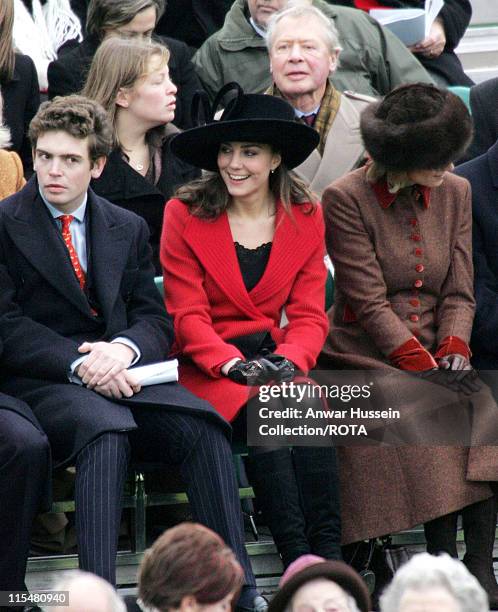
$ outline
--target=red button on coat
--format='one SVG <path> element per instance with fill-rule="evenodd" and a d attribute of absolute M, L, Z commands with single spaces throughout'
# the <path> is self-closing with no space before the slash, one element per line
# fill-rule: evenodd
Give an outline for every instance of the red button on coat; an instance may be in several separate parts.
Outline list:
<path fill-rule="evenodd" d="M 412 234 L 411 237 L 412 240 L 415 241 L 421 241 L 421 236 L 417 234 Z"/>
<path fill-rule="evenodd" d="M 425 269 L 423 264 L 417 264 L 415 267 L 415 271 L 418 272 L 423 272 L 424 270 Z"/>
<path fill-rule="evenodd" d="M 414 252 L 415 256 L 420 257 L 421 257 L 423 253 L 422 249 L 418 248 L 416 248 Z"/>
<path fill-rule="evenodd" d="M 417 219 L 415 218 L 411 218 L 409 221 L 409 222 L 412 226 L 416 226 L 417 224 Z"/>
<path fill-rule="evenodd" d="M 416 281 L 415 279 L 414 286 L 415 288 L 419 288 L 423 286 L 423 281 L 421 279 L 417 279 Z"/>
<path fill-rule="evenodd" d="M 410 318 L 410 321 L 414 322 L 418 322 L 419 320 L 419 316 L 415 314 L 411 314 L 409 318 Z"/>
<path fill-rule="evenodd" d="M 417 299 L 410 299 L 409 304 L 414 307 L 419 307 L 420 305 L 420 301 Z"/>

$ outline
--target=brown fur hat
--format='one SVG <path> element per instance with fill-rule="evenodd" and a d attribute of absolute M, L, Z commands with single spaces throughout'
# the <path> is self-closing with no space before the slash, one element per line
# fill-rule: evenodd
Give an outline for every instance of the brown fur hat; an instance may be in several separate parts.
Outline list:
<path fill-rule="evenodd" d="M 389 93 L 382 101 L 373 103 L 366 107 L 361 116 L 360 128 L 365 147 L 373 160 L 390 170 L 403 171 L 443 168 L 460 157 L 470 142 L 472 135 L 472 122 L 468 111 L 462 100 L 453 93 L 425 83 L 417 83 L 400 86 Z"/>

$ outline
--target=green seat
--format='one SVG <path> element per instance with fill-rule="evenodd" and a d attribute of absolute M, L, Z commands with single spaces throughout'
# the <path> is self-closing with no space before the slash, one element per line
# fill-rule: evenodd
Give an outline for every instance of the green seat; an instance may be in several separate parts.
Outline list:
<path fill-rule="evenodd" d="M 324 262 L 327 269 L 327 274 L 325 290 L 325 310 L 328 311 L 334 303 L 334 270 L 332 262 L 328 253 L 324 258 Z"/>
<path fill-rule="evenodd" d="M 327 275 L 325 293 L 325 310 L 328 311 L 333 304 L 334 300 L 334 278 L 329 268 Z"/>
<path fill-rule="evenodd" d="M 164 293 L 163 278 L 162 276 L 156 276 L 154 280 L 157 288 L 162 297 L 164 297 Z"/>
<path fill-rule="evenodd" d="M 470 113 L 471 113 L 470 98 L 470 87 L 462 86 L 449 86 L 447 89 L 462 99 L 462 100 L 466 105 Z"/>

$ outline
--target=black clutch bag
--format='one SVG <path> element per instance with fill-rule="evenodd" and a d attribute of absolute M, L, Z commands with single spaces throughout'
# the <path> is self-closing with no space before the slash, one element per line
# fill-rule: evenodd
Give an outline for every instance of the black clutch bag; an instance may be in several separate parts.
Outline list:
<path fill-rule="evenodd" d="M 267 350 L 272 353 L 276 350 L 276 345 L 270 333 L 265 331 L 250 334 L 227 339 L 226 342 L 237 347 L 246 359 L 252 359 L 260 355 L 263 350 Z"/>

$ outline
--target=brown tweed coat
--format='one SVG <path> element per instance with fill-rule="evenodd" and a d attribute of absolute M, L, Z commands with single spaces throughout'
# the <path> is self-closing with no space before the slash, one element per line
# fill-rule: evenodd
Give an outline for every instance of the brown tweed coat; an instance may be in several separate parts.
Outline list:
<path fill-rule="evenodd" d="M 457 336 L 468 343 L 474 314 L 470 188 L 467 181 L 447 173 L 443 185 L 432 190 L 429 206 L 409 188 L 402 191 L 390 206 L 382 207 L 366 178 L 366 169 L 361 168 L 333 182 L 323 194 L 327 247 L 335 267 L 335 303 L 329 313 L 330 331 L 322 356 L 322 363 L 332 368 L 365 369 L 384 369 L 392 367 L 387 356 L 415 335 L 432 354 L 446 336 Z M 395 532 L 443 515 L 490 496 L 489 480 L 498 480 L 498 447 L 419 446 L 379 447 L 357 447 L 341 448 L 339 452 L 342 490 L 343 538 L 344 543 Z M 488 422 L 498 421 L 498 411 L 487 388 L 478 393 L 484 403 Z"/>
<path fill-rule="evenodd" d="M 23 169 L 21 160 L 16 152 L 0 149 L 0 200 L 1 200 L 17 192 L 24 186 L 26 182 L 23 176 Z"/>

